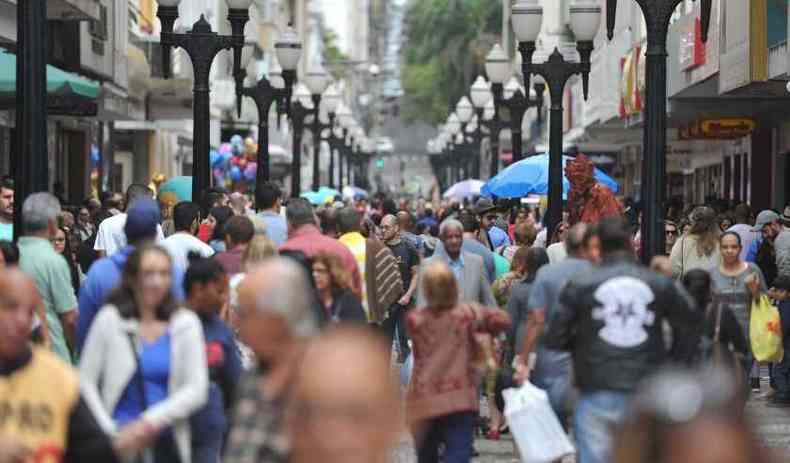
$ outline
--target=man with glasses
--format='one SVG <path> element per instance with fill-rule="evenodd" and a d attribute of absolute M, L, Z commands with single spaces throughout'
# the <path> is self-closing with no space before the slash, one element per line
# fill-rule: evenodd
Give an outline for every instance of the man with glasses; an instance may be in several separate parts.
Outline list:
<path fill-rule="evenodd" d="M 666 243 L 665 252 L 667 255 L 671 254 L 671 251 L 677 239 L 679 234 L 677 225 L 673 221 L 667 220 L 665 223 L 665 227 Z"/>
<path fill-rule="evenodd" d="M 495 225 L 499 217 L 496 207 L 490 199 L 486 198 L 480 198 L 475 205 L 475 211 L 479 218 L 481 226 L 481 240 L 492 252 L 503 246 L 507 246 L 511 244 L 508 233 Z"/>

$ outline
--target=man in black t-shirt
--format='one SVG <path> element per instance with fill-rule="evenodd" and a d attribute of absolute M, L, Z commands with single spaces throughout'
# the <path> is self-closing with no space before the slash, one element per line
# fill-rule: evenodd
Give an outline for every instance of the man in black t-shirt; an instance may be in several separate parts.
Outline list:
<path fill-rule="evenodd" d="M 393 215 L 386 215 L 381 222 L 381 229 L 382 239 L 396 258 L 403 282 L 404 293 L 397 302 L 390 309 L 389 317 L 384 321 L 383 326 L 385 333 L 389 336 L 391 344 L 397 329 L 400 349 L 398 358 L 401 362 L 407 357 L 409 350 L 405 325 L 405 312 L 410 308 L 417 289 L 417 280 L 420 261 L 419 252 L 411 243 L 403 239 L 397 218 Z"/>

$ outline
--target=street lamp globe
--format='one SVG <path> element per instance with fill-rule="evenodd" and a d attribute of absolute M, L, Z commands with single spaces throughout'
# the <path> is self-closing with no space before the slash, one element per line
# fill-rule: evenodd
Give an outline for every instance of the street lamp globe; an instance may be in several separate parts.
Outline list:
<path fill-rule="evenodd" d="M 473 134 L 477 129 L 477 117 L 476 115 L 466 124 L 465 129 L 466 133 L 471 134 Z"/>
<path fill-rule="evenodd" d="M 599 30 L 602 8 L 595 0 L 578 0 L 570 5 L 570 27 L 574 34 L 577 41 L 592 41 Z"/>
<path fill-rule="evenodd" d="M 307 87 L 303 83 L 298 83 L 295 87 L 293 92 L 292 99 L 293 102 L 299 102 L 303 107 L 308 108 L 312 108 L 311 94 Z"/>
<path fill-rule="evenodd" d="M 460 132 L 461 122 L 457 114 L 454 112 L 448 116 L 446 123 L 446 128 L 450 135 L 453 135 Z"/>
<path fill-rule="evenodd" d="M 512 25 L 516 36 L 520 42 L 535 42 L 540 34 L 542 24 L 543 10 L 542 6 L 535 0 L 518 0 L 512 7 Z"/>
<path fill-rule="evenodd" d="M 272 57 L 269 66 L 268 78 L 273 88 L 280 90 L 285 88 L 285 82 L 283 78 L 282 71 L 283 71 L 276 59 Z"/>
<path fill-rule="evenodd" d="M 229 9 L 248 10 L 252 4 L 254 0 L 226 0 Z"/>
<path fill-rule="evenodd" d="M 455 134 L 454 141 L 454 142 L 456 145 L 460 145 L 464 144 L 464 138 L 463 134 L 459 131 L 459 132 Z"/>
<path fill-rule="evenodd" d="M 493 98 L 487 102 L 484 108 L 483 115 L 483 120 L 487 121 L 491 121 L 494 118 L 495 114 L 495 104 Z"/>
<path fill-rule="evenodd" d="M 472 104 L 467 96 L 463 96 L 459 101 L 456 107 L 456 111 L 458 119 L 463 123 L 466 123 L 470 121 L 472 117 L 474 108 L 473 108 Z"/>
<path fill-rule="evenodd" d="M 299 60 L 301 56 L 302 49 L 302 45 L 296 32 L 292 27 L 288 26 L 280 36 L 278 41 L 276 41 L 274 46 L 279 63 L 285 71 L 292 71 L 296 69 Z"/>
<path fill-rule="evenodd" d="M 337 119 L 341 127 L 345 127 L 348 128 L 353 120 L 353 115 L 350 108 L 344 104 L 341 104 L 337 109 Z"/>
<path fill-rule="evenodd" d="M 329 75 L 320 63 L 316 63 L 307 73 L 304 80 L 305 84 L 312 95 L 321 95 L 326 89 L 330 81 Z"/>
<path fill-rule="evenodd" d="M 486 73 L 491 83 L 500 84 L 504 83 L 511 71 L 510 66 L 510 61 L 503 49 L 499 44 L 495 44 L 489 53 L 486 58 L 485 67 Z"/>
<path fill-rule="evenodd" d="M 506 100 L 512 98 L 515 93 L 522 88 L 519 82 L 515 77 L 511 77 L 511 78 L 505 86 L 503 95 Z"/>
<path fill-rule="evenodd" d="M 479 75 L 471 87 L 470 94 L 472 103 L 476 109 L 484 108 L 486 105 L 492 98 L 489 84 L 486 81 L 482 76 Z"/>
<path fill-rule="evenodd" d="M 341 96 L 338 90 L 336 85 L 330 84 L 327 88 L 323 95 L 321 105 L 323 109 L 330 113 L 334 113 L 341 102 Z"/>

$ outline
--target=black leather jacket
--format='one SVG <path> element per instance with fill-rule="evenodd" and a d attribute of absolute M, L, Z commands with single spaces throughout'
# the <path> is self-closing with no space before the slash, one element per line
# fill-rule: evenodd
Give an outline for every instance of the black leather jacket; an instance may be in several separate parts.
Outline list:
<path fill-rule="evenodd" d="M 633 391 L 643 378 L 655 372 L 665 361 L 690 362 L 698 345 L 698 335 L 702 321 L 698 312 L 693 309 L 693 302 L 682 289 L 671 280 L 631 261 L 619 259 L 607 261 L 594 271 L 585 272 L 570 280 L 561 294 L 558 312 L 551 320 L 546 338 L 547 347 L 571 351 L 574 358 L 576 383 L 583 393 L 601 390 Z M 662 332 L 664 319 L 671 325 L 674 340 L 668 356 Z"/>

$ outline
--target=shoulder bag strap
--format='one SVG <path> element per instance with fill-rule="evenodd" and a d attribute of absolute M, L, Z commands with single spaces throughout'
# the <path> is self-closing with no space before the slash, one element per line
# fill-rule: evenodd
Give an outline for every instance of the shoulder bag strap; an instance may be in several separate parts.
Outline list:
<path fill-rule="evenodd" d="M 133 334 L 131 333 L 127 333 L 129 342 L 135 361 L 136 367 L 136 371 L 134 376 L 132 380 L 137 382 L 138 386 L 143 402 L 144 408 L 148 408 L 148 401 L 144 381 L 144 377 L 142 367 L 136 345 L 136 342 Z"/>

